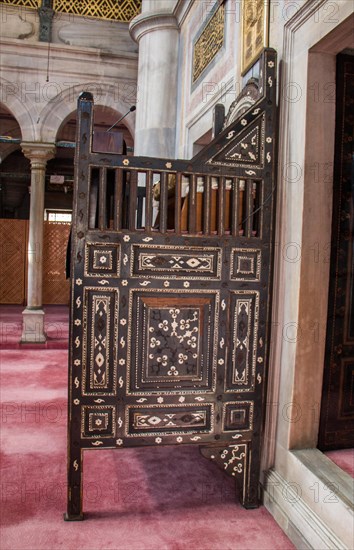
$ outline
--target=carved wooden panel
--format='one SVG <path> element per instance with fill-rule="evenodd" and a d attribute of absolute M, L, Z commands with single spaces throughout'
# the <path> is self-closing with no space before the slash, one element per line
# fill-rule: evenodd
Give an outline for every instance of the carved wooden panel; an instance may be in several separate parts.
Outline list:
<path fill-rule="evenodd" d="M 254 401 L 238 401 L 236 402 L 228 402 L 224 403 L 223 408 L 223 431 L 238 431 L 253 430 Z"/>
<path fill-rule="evenodd" d="M 251 129 L 247 126 L 247 121 L 244 117 L 240 123 L 246 128 L 242 133 L 238 135 L 237 140 L 233 139 L 236 134 L 234 130 L 230 130 L 227 136 L 225 146 L 209 160 L 210 164 L 220 165 L 241 166 L 256 168 L 261 168 L 264 164 L 264 138 L 265 116 L 259 107 L 255 107 L 252 113 L 256 116 L 261 113 L 255 120 Z"/>
<path fill-rule="evenodd" d="M 117 277 L 119 274 L 119 255 L 120 253 L 119 246 L 114 244 L 91 243 L 86 246 L 85 255 L 85 276 L 89 277 L 90 276 L 95 277 L 99 276 L 104 277 Z"/>
<path fill-rule="evenodd" d="M 25 300 L 26 286 L 26 267 L 27 245 L 27 236 L 28 220 L 0 219 L 0 240 L 1 244 L 0 251 L 0 304 L 24 304 Z"/>
<path fill-rule="evenodd" d="M 138 245 L 134 245 L 132 255 L 131 276 L 143 276 L 148 279 L 152 277 L 165 279 L 181 277 L 195 278 L 199 280 L 203 278 L 220 280 L 220 275 L 222 254 L 222 250 L 214 247 L 190 247 L 184 246 Z"/>
<path fill-rule="evenodd" d="M 255 377 L 257 361 L 260 365 L 264 362 L 262 356 L 257 357 L 257 347 L 259 320 L 259 291 L 254 291 L 241 290 L 232 292 L 230 297 L 232 317 L 230 320 L 229 343 L 230 352 L 228 365 L 225 382 L 225 388 L 226 392 L 244 392 L 255 388 Z"/>
<path fill-rule="evenodd" d="M 81 410 L 81 417 L 82 421 L 81 426 L 81 438 L 93 438 L 97 437 L 102 438 L 115 438 L 116 420 L 116 410 L 114 406 L 83 406 Z"/>
<path fill-rule="evenodd" d="M 26 299 L 27 271 L 27 260 L 28 220 L 0 219 L 1 250 L 0 263 L 0 303 L 7 304 L 24 304 Z M 50 222 L 44 222 L 43 253 L 43 304 L 69 304 L 69 282 L 66 278 L 65 272 L 66 252 L 70 229 L 70 225 L 66 224 Z M 35 249 L 33 255 L 37 254 Z"/>
<path fill-rule="evenodd" d="M 215 359 L 217 351 L 215 337 L 218 325 L 218 293 L 189 291 L 181 293 L 164 289 L 159 291 L 137 290 L 132 291 L 130 305 L 132 313 L 128 333 L 128 351 L 127 372 L 129 379 L 129 392 L 134 393 L 160 391 L 179 392 L 183 389 L 191 391 L 205 391 L 215 386 Z"/>
<path fill-rule="evenodd" d="M 119 293 L 117 289 L 107 290 L 88 286 L 84 288 L 83 309 L 83 326 L 82 367 L 83 389 L 85 395 L 116 394 L 117 369 L 117 348 L 119 301 Z M 79 328 L 81 325 L 81 319 L 75 317 L 74 322 Z M 75 346 L 79 348 L 79 340 L 75 341 Z"/>
<path fill-rule="evenodd" d="M 127 418 L 126 425 L 126 436 L 137 435 L 145 437 L 148 435 L 157 436 L 173 435 L 180 436 L 190 433 L 196 433 L 211 432 L 214 424 L 214 404 L 209 404 L 197 405 L 193 404 L 183 405 L 179 404 L 173 405 L 143 405 L 127 406 L 126 411 Z M 176 442 L 182 442 L 182 436 Z"/>
<path fill-rule="evenodd" d="M 92 95 L 85 93 L 80 97 L 76 157 L 72 255 L 72 294 L 71 299 L 68 478 L 69 484 L 67 520 L 82 519 L 82 450 L 168 444 L 199 444 L 203 454 L 240 482 L 242 504 L 249 508 L 257 506 L 264 385 L 269 326 L 274 184 L 275 51 L 267 50 L 263 54 L 259 100 L 222 132 L 200 153 L 190 161 L 132 157 L 92 151 Z M 158 193 L 152 187 L 159 177 Z"/>
<path fill-rule="evenodd" d="M 43 249 L 43 304 L 69 304 L 69 290 L 70 284 L 66 277 L 65 269 L 66 261 L 66 252 L 70 229 L 70 224 L 48 222 L 44 222 Z"/>
<path fill-rule="evenodd" d="M 261 268 L 261 249 L 233 248 L 231 252 L 231 268 L 230 279 L 237 281 L 253 281 L 255 282 L 260 280 Z"/>

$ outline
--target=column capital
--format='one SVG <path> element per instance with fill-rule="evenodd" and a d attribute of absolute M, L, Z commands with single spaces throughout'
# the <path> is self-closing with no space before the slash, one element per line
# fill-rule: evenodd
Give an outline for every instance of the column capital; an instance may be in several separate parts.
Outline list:
<path fill-rule="evenodd" d="M 135 42 L 139 42 L 142 36 L 150 32 L 157 30 L 163 30 L 167 29 L 172 30 L 179 30 L 179 26 L 175 15 L 169 10 L 160 10 L 158 11 L 144 12 L 134 18 L 129 25 L 129 29 L 131 36 Z"/>
<path fill-rule="evenodd" d="M 28 142 L 22 142 L 21 145 L 22 150 L 25 156 L 33 163 L 43 164 L 45 167 L 46 162 L 55 156 L 56 148 L 54 143 Z"/>

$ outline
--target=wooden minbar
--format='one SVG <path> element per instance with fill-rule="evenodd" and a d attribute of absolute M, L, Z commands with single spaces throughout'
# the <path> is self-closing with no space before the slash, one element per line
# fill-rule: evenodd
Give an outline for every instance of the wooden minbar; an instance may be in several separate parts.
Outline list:
<path fill-rule="evenodd" d="M 95 150 L 92 145 L 93 127 L 93 99 L 90 93 L 80 94 L 78 110 L 71 262 L 71 295 L 69 365 L 68 495 L 67 520 L 83 520 L 82 500 L 83 450 L 171 445 L 199 445 L 202 454 L 235 479 L 242 504 L 247 508 L 258 507 L 260 462 L 269 335 L 274 197 L 276 54 L 271 48 L 262 52 L 257 100 L 226 127 L 197 155 L 190 161 L 129 156 Z"/>

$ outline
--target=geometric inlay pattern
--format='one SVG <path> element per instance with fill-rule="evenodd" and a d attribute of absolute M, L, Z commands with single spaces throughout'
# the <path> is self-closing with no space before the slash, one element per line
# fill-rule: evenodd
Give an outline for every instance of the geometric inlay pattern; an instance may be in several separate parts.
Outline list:
<path fill-rule="evenodd" d="M 223 404 L 223 431 L 240 431 L 249 430 L 253 429 L 253 417 L 254 405 L 253 401 L 242 401 L 238 402 L 229 402 Z"/>
<path fill-rule="evenodd" d="M 259 302 L 259 291 L 240 291 L 231 292 L 231 310 L 233 313 L 231 321 L 231 328 L 230 332 L 231 338 L 231 351 L 229 360 L 230 364 L 226 374 L 227 382 L 227 391 L 247 391 L 254 387 L 255 378 L 258 328 Z"/>
<path fill-rule="evenodd" d="M 160 245 L 151 246 L 141 245 L 134 245 L 132 251 L 131 276 L 143 276 L 149 278 L 175 278 L 179 276 L 183 277 L 194 278 L 200 280 L 205 278 L 220 279 L 221 263 L 222 250 L 214 247 L 196 247 L 176 246 L 172 247 Z"/>
<path fill-rule="evenodd" d="M 219 165 L 240 166 L 261 169 L 264 165 L 264 148 L 260 146 L 264 139 L 265 118 L 263 113 L 257 120 L 251 130 L 245 130 L 236 142 L 232 140 L 224 145 L 222 149 L 213 156 L 208 163 L 215 165 Z"/>
<path fill-rule="evenodd" d="M 85 438 L 98 437 L 115 437 L 115 406 L 82 406 L 82 414 L 81 437 Z"/>
<path fill-rule="evenodd" d="M 68 506 L 66 520 L 83 519 L 82 501 L 83 449 L 196 444 L 213 461 L 242 484 L 240 494 L 243 505 L 249 508 L 258 506 L 262 416 L 267 364 L 270 273 L 272 262 L 272 221 L 275 138 L 273 123 L 276 81 L 275 51 L 264 51 L 256 104 L 238 117 L 191 160 L 138 157 L 92 151 L 93 117 L 93 95 L 86 91 L 79 97 L 76 151 L 72 244 L 71 294 L 68 477 Z M 210 20 L 217 12 L 224 27 L 225 3 L 218 1 L 196 39 L 210 37 Z M 160 179 L 159 223 L 155 223 L 156 213 L 152 188 L 157 175 Z M 96 180 L 95 169 L 99 186 L 96 205 L 88 191 L 87 180 Z M 175 179 L 173 217 L 169 192 L 169 174 Z M 90 214 L 94 205 L 98 215 L 93 223 Z M 146 193 L 141 187 L 139 174 L 144 176 Z M 184 201 L 185 184 L 188 179 L 188 201 Z M 104 456 L 99 465 L 104 469 Z"/>
<path fill-rule="evenodd" d="M 261 265 L 261 250 L 257 249 L 233 248 L 231 252 L 231 268 L 230 279 L 238 281 L 260 281 Z"/>
<path fill-rule="evenodd" d="M 119 268 L 120 254 L 119 245 L 90 243 L 85 246 L 85 276 L 106 277 L 117 277 L 119 274 Z"/>
<path fill-rule="evenodd" d="M 110 393 L 114 393 L 115 389 L 116 371 L 116 366 L 117 360 L 116 353 L 117 331 L 118 303 L 118 290 L 113 290 L 91 289 L 85 288 L 84 311 L 85 315 L 84 326 L 83 373 L 84 377 L 84 388 L 86 392 L 91 394 Z M 111 350 L 110 341 L 113 341 L 113 353 Z"/>
<path fill-rule="evenodd" d="M 254 163 L 259 164 L 260 160 L 259 133 L 259 126 L 254 126 L 243 138 L 238 141 L 229 149 L 225 155 L 226 160 L 236 160 L 243 163 Z"/>
<path fill-rule="evenodd" d="M 129 424 L 129 431 L 126 435 L 158 435 L 192 433 L 208 432 L 212 429 L 213 419 L 213 405 L 190 405 L 142 406 L 129 406 L 126 408 L 127 420 L 127 427 Z"/>

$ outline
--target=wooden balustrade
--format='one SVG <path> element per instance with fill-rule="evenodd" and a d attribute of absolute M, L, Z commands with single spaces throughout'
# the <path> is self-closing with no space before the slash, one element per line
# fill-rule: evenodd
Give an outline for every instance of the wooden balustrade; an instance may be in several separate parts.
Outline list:
<path fill-rule="evenodd" d="M 105 229 L 155 232 L 181 234 L 232 235 L 237 236 L 254 237 L 259 236 L 259 207 L 263 181 L 256 181 L 251 179 L 212 177 L 205 174 L 195 175 L 178 172 L 157 172 L 153 170 L 134 170 L 117 167 L 112 169 L 92 167 L 90 174 L 90 205 L 89 210 L 91 214 L 90 229 Z"/>

